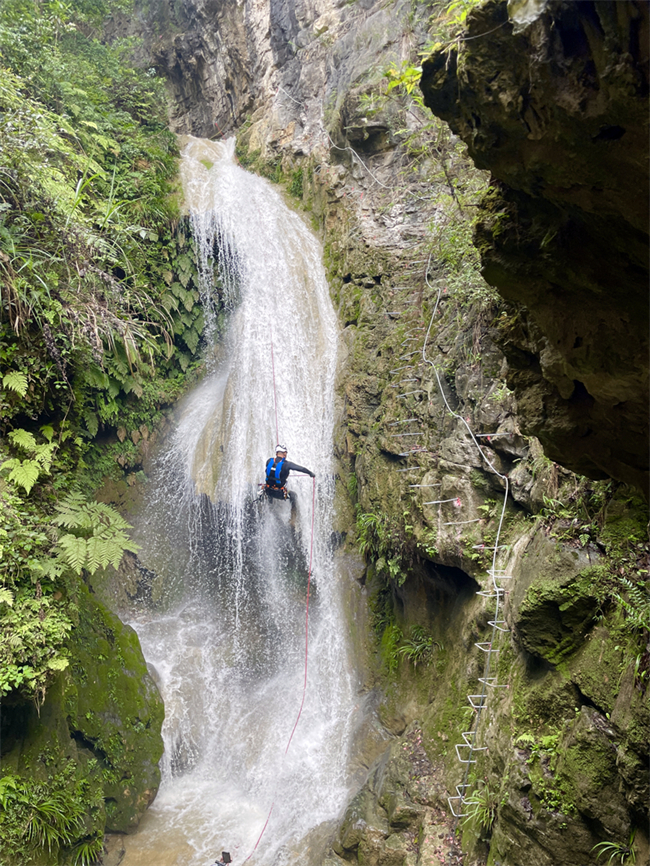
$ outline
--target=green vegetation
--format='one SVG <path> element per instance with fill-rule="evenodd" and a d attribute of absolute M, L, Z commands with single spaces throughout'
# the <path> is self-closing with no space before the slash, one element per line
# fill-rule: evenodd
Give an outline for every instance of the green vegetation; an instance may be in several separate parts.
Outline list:
<path fill-rule="evenodd" d="M 380 654 L 383 662 L 389 675 L 394 674 L 397 670 L 399 663 L 399 647 L 402 636 L 402 631 L 396 623 L 392 622 L 386 625 L 381 638 L 380 647 Z"/>
<path fill-rule="evenodd" d="M 403 584 L 415 559 L 414 547 L 411 541 L 412 529 L 408 524 L 401 525 L 391 520 L 385 515 L 373 513 L 363 513 L 359 511 L 357 515 L 357 536 L 360 553 L 372 560 L 378 574 L 384 576 L 386 580 L 394 581 L 399 585 Z"/>
<path fill-rule="evenodd" d="M 167 390 L 195 357 L 203 326 L 191 252 L 183 227 L 179 227 L 176 188 L 176 145 L 161 111 L 161 85 L 152 75 L 131 68 L 127 59 L 134 46 L 129 40 L 107 44 L 99 41 L 101 18 L 112 10 L 108 4 L 78 2 L 65 6 L 57 2 L 36 5 L 20 0 L 7 0 L 0 12 L 0 146 L 4 159 L 0 175 L 0 270 L 3 286 L 0 314 L 0 353 L 4 389 L 0 398 L 1 434 L 6 435 L 14 425 L 46 419 L 59 438 L 64 430 L 73 430 L 83 437 L 72 460 L 76 463 L 96 435 L 118 425 L 119 420 L 154 383 L 158 403 L 165 403 Z"/>
<path fill-rule="evenodd" d="M 12 774 L 4 775 L 0 780 L 0 836 L 4 841 L 3 849 L 25 863 L 33 862 L 44 849 L 51 858 L 58 858 L 61 849 L 68 849 L 70 856 L 68 862 L 76 866 L 87 866 L 97 861 L 103 850 L 103 834 L 99 832 L 88 832 L 87 821 L 89 815 L 95 816 L 103 810 L 101 792 L 91 791 L 86 781 L 79 781 L 75 778 L 73 762 L 69 762 L 64 771 L 52 778 L 49 786 L 31 780 L 26 781 Z"/>
<path fill-rule="evenodd" d="M 490 788 L 486 782 L 482 781 L 478 787 L 468 796 L 463 800 L 463 809 L 466 816 L 463 820 L 463 824 L 475 823 L 480 833 L 489 834 L 496 819 L 499 803 L 498 796 Z"/>
<path fill-rule="evenodd" d="M 434 646 L 442 648 L 441 644 L 434 640 L 432 636 L 421 626 L 417 625 L 412 625 L 410 631 L 410 638 L 405 639 L 398 649 L 397 652 L 413 664 L 415 670 L 419 664 L 427 665 L 430 663 Z"/>
<path fill-rule="evenodd" d="M 39 4 L 10 0 L 0 10 L 0 148 L 4 157 L 0 175 L 0 356 L 3 389 L 0 395 L 0 470 L 7 480 L 0 488 L 3 503 L 0 542 L 6 550 L 3 573 L 4 692 L 17 689 L 40 703 L 51 675 L 66 668 L 62 648 L 72 628 L 74 574 L 120 560 L 123 550 L 132 548 L 125 533 L 127 525 L 110 506 L 88 503 L 81 493 L 66 495 L 79 482 L 100 481 L 94 469 L 100 464 L 106 474 L 119 474 L 128 460 L 99 461 L 97 438 L 127 424 L 132 428 L 153 420 L 157 409 L 178 393 L 180 378 L 197 350 L 203 324 L 187 241 L 179 228 L 175 188 L 176 146 L 160 110 L 161 87 L 154 77 L 129 65 L 130 41 L 100 42 L 102 20 L 113 8 L 103 3 Z"/>
<path fill-rule="evenodd" d="M 137 44 L 131 39 L 106 40 L 101 30 L 107 16 L 130 10 L 132 2 L 7 0 L 0 6 L 0 447 L 0 691 L 8 724 L 33 705 L 40 711 L 47 694 L 72 685 L 84 672 L 75 661 L 77 641 L 91 601 L 83 581 L 99 567 L 118 565 L 125 550 L 136 550 L 128 536 L 129 526 L 111 506 L 93 501 L 92 494 L 103 478 L 141 480 L 142 448 L 166 406 L 179 396 L 189 372 L 197 368 L 204 321 L 188 227 L 179 217 L 176 138 L 167 130 L 162 84 L 152 71 L 136 69 L 129 61 Z M 78 761 L 60 762 L 67 746 L 61 743 L 61 753 L 38 757 L 15 772 L 5 770 L 0 785 L 0 845 L 8 863 L 48 862 L 91 863 L 100 855 L 105 821 L 103 785 L 110 784 L 110 768 L 84 769 Z M 121 660 L 107 648 L 114 667 L 107 671 L 111 689 L 136 661 L 135 652 Z M 104 749 L 116 768 L 124 745 Z M 63 729 L 72 716 L 60 709 Z M 118 802 L 126 797 L 122 789 L 110 795 Z M 147 736 L 158 737 L 155 724 Z"/>
<path fill-rule="evenodd" d="M 617 862 L 622 865 L 633 866 L 636 864 L 636 853 L 634 847 L 635 830 L 633 830 L 627 844 L 619 843 L 611 841 L 605 841 L 598 844 L 591 851 L 598 851 L 597 860 L 600 860 L 601 856 L 609 858 L 606 861 L 608 865 Z"/>
<path fill-rule="evenodd" d="M 2 626 L 0 641 L 0 697 L 17 692 L 34 701 L 38 708 L 42 703 L 48 686 L 57 673 L 68 667 L 66 643 L 72 629 L 77 607 L 72 599 L 76 593 L 76 579 L 85 570 L 92 574 L 99 568 L 111 564 L 117 568 L 125 550 L 137 549 L 125 533 L 129 526 L 112 507 L 102 503 L 87 502 L 80 493 L 71 493 L 55 508 L 51 520 L 53 526 L 43 530 L 44 510 L 23 498 L 8 484 L 3 491 L 0 487 L 0 551 L 3 556 L 3 582 L 0 592 L 0 619 Z M 66 527 L 67 532 L 59 532 L 58 526 Z"/>

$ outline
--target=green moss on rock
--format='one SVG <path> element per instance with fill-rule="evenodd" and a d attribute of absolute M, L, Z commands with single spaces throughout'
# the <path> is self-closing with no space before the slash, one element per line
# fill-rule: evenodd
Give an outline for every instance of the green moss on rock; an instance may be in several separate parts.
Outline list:
<path fill-rule="evenodd" d="M 164 716 L 163 704 L 143 658 L 137 635 L 92 596 L 85 585 L 80 584 L 77 591 L 77 620 L 70 646 L 70 665 L 55 681 L 49 690 L 39 715 L 31 704 L 3 706 L 3 745 L 8 751 L 3 756 L 3 772 L 15 774 L 28 784 L 37 783 L 49 790 L 56 790 L 57 779 L 67 778 L 66 786 L 81 790 L 86 811 L 85 830 L 89 836 L 107 831 L 132 832 L 155 796 L 160 780 L 158 762 L 164 749 L 160 733 Z"/>
<path fill-rule="evenodd" d="M 133 830 L 156 794 L 160 779 L 158 764 L 163 748 L 160 732 L 164 716 L 164 708 L 156 687 L 147 670 L 136 633 L 84 590 L 85 598 L 80 607 L 80 618 L 71 660 L 72 675 L 65 693 L 65 708 L 71 736 L 84 743 L 96 756 L 106 771 L 105 796 L 107 800 L 107 830 L 126 832 Z"/>

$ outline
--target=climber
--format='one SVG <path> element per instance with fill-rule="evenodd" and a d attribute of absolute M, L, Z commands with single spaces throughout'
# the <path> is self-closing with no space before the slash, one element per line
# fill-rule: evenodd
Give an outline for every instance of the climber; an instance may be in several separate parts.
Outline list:
<path fill-rule="evenodd" d="M 231 856 L 229 852 L 222 852 L 221 859 L 216 860 L 214 866 L 226 866 L 232 862 Z"/>
<path fill-rule="evenodd" d="M 313 478 L 315 474 L 307 468 L 290 462 L 286 459 L 287 455 L 287 448 L 281 444 L 276 447 L 276 454 L 275 459 L 270 457 L 266 464 L 266 477 L 263 492 L 269 497 L 273 499 L 290 499 L 293 505 L 295 502 L 295 494 L 286 490 L 286 483 L 290 470 L 305 473 Z"/>

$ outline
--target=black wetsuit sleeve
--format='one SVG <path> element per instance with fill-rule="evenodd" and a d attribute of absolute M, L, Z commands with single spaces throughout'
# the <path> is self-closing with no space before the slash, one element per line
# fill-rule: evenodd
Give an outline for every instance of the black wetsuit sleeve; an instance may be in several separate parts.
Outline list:
<path fill-rule="evenodd" d="M 285 460 L 281 472 L 281 479 L 283 486 L 286 481 L 291 470 L 298 472 L 302 472 L 313 477 L 313 473 L 308 469 L 302 466 L 293 463 L 289 461 Z"/>

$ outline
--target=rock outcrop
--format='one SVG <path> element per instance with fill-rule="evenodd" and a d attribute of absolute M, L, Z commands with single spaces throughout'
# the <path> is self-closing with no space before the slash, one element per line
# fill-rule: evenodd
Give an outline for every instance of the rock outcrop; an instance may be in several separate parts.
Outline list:
<path fill-rule="evenodd" d="M 379 3 L 213 3 L 191 0 L 182 7 L 160 0 L 144 23 L 152 64 L 169 79 L 173 129 L 208 136 L 238 132 L 238 157 L 249 168 L 286 183 L 323 237 L 332 293 L 342 329 L 336 452 L 338 480 L 336 540 L 356 546 L 364 530 L 367 567 L 356 579 L 368 602 L 368 621 L 352 625 L 357 647 L 372 643 L 376 659 L 364 682 L 381 693 L 379 716 L 392 747 L 367 773 L 367 778 L 348 808 L 322 865 L 458 863 L 446 797 L 464 777 L 454 746 L 475 721 L 466 697 L 480 689 L 485 653 L 476 645 L 490 639 L 492 613 L 489 575 L 507 478 L 510 485 L 499 564 L 512 570 L 512 590 L 496 673 L 509 690 L 496 690 L 481 720 L 481 759 L 471 791 L 489 807 L 486 824 L 475 815 L 461 827 L 466 865 L 493 862 L 562 866 L 591 861 L 591 847 L 604 838 L 628 839 L 631 826 L 645 827 L 644 784 L 639 769 L 646 757 L 647 691 L 631 660 L 638 651 L 642 669 L 649 657 L 612 598 L 620 570 L 641 579 L 646 555 L 642 504 L 618 484 L 593 488 L 544 457 L 539 442 L 522 436 L 520 412 L 556 459 L 600 477 L 615 473 L 586 432 L 595 411 L 572 379 L 596 389 L 582 369 L 600 350 L 588 341 L 602 325 L 591 302 L 584 304 L 584 331 L 568 336 L 579 372 L 557 360 L 561 351 L 544 336 L 545 318 L 513 299 L 506 309 L 471 268 L 461 271 L 472 250 L 462 246 L 458 221 L 447 231 L 458 190 L 476 190 L 466 198 L 473 207 L 484 186 L 440 123 L 431 137 L 428 159 L 418 162 L 403 141 L 414 120 L 403 100 L 380 100 L 382 73 L 391 64 L 414 59 L 424 26 L 405 2 L 386 9 Z M 506 194 L 523 209 L 539 199 L 558 222 L 558 235 L 530 211 L 533 252 L 564 243 L 563 273 L 572 226 L 605 225 L 609 219 L 582 203 L 543 198 L 521 178 L 522 192 L 495 181 L 483 209 L 481 240 L 485 267 L 509 267 L 505 254 L 486 252 L 489 232 L 516 250 L 522 274 L 536 273 L 526 248 L 515 247 L 524 222 L 511 224 Z M 630 429 L 637 424 L 642 373 L 632 368 L 633 343 L 627 340 L 609 370 L 629 392 Z M 544 313 L 560 329 L 568 325 L 568 294 L 557 281 Z M 631 432 L 618 476 L 638 481 L 639 449 Z M 595 295 L 587 252 L 570 270 L 586 298 Z M 495 35 L 512 38 L 503 4 L 490 3 L 483 15 L 497 15 Z M 504 360 L 496 341 L 507 353 L 520 405 L 503 383 Z M 599 809 L 600 790 L 615 791 L 616 817 Z M 609 548 L 603 531 L 620 524 L 619 540 Z M 629 317 L 624 296 L 612 305 L 620 318 Z M 615 194 L 606 196 L 614 226 L 626 218 L 613 215 Z M 499 60 L 499 74 L 507 76 L 515 64 Z M 501 145 L 515 159 L 517 140 Z M 637 214 L 629 239 L 641 237 Z M 464 423 L 481 436 L 477 449 Z M 454 76 L 453 61 L 439 75 Z M 640 855 L 647 841 L 639 829 Z"/>
<path fill-rule="evenodd" d="M 648 490 L 648 7 L 646 2 L 551 2 L 514 4 L 535 9 L 523 25 L 509 20 L 506 0 L 491 0 L 468 15 L 468 31 L 454 46 L 432 56 L 424 65 L 421 85 L 427 105 L 463 138 L 476 165 L 491 172 L 493 181 L 483 204 L 476 240 L 482 256 L 484 277 L 513 305 L 513 315 L 503 326 L 500 341 L 510 366 L 509 383 L 515 390 L 524 430 L 540 438 L 550 458 L 593 478 L 613 477 Z"/>

